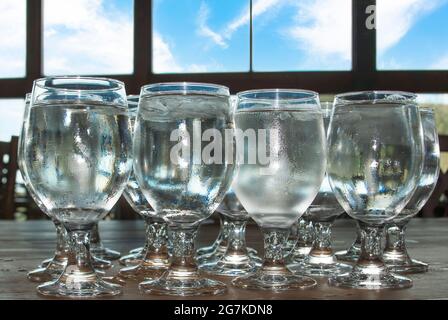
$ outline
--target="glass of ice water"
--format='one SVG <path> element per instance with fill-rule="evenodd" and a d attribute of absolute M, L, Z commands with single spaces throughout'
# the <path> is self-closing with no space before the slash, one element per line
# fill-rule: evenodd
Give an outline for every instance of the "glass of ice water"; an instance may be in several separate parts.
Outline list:
<path fill-rule="evenodd" d="M 51 77 L 34 81 L 28 120 L 25 126 L 23 148 L 23 166 L 28 175 L 30 185 L 51 216 L 61 222 L 68 231 L 70 240 L 70 250 L 67 263 L 63 273 L 57 280 L 40 285 L 37 290 L 42 295 L 73 297 L 87 297 L 115 295 L 121 293 L 120 287 L 103 281 L 97 274 L 92 266 L 89 248 L 89 234 L 94 224 L 104 217 L 119 199 L 126 185 L 132 166 L 131 149 L 132 143 L 124 84 L 119 81 L 101 78 L 65 77 Z"/>
<path fill-rule="evenodd" d="M 386 226 L 386 243 L 384 253 L 384 260 L 389 269 L 397 273 L 419 273 L 428 271 L 428 264 L 411 258 L 408 253 L 406 246 L 405 231 L 408 223 L 423 207 L 429 199 L 437 184 L 440 168 L 440 154 L 437 130 L 433 110 L 428 108 L 420 108 L 420 112 L 424 139 L 424 154 L 422 174 L 418 178 L 418 185 L 412 197 L 409 201 L 406 206 L 392 222 Z"/>
<path fill-rule="evenodd" d="M 194 257 L 195 253 L 194 242 L 199 224 L 213 213 L 223 199 L 233 179 L 234 157 L 232 152 L 233 140 L 233 113 L 230 105 L 228 88 L 218 85 L 190 83 L 165 83 L 144 86 L 141 91 L 139 106 L 134 135 L 134 173 L 142 191 L 151 206 L 168 225 L 168 235 L 172 250 L 171 267 L 157 280 L 147 281 L 140 284 L 140 288 L 143 293 L 166 295 L 208 295 L 226 292 L 226 285 L 217 281 L 205 278 L 199 273 Z"/>
<path fill-rule="evenodd" d="M 328 173 L 333 191 L 340 204 L 351 217 L 359 221 L 362 235 L 362 247 L 360 257 L 351 272 L 330 278 L 329 284 L 336 286 L 368 289 L 403 288 L 412 286 L 412 280 L 391 273 L 385 266 L 382 256 L 381 238 L 385 224 L 395 218 L 408 202 L 415 190 L 422 170 L 423 148 L 422 128 L 418 107 L 415 101 L 416 95 L 409 93 L 381 91 L 368 91 L 337 95 L 330 125 L 329 136 Z"/>
<path fill-rule="evenodd" d="M 243 288 L 272 290 L 276 291 L 309 288 L 316 285 L 316 281 L 306 276 L 295 275 L 286 268 L 283 251 L 291 228 L 312 202 L 318 191 L 325 174 L 326 144 L 323 119 L 320 107 L 318 94 L 310 91 L 273 89 L 248 91 L 238 94 L 238 105 L 235 115 L 237 158 L 238 169 L 233 188 L 240 201 L 249 214 L 262 229 L 264 236 L 264 259 L 262 267 L 256 273 L 234 279 L 233 285 Z"/>

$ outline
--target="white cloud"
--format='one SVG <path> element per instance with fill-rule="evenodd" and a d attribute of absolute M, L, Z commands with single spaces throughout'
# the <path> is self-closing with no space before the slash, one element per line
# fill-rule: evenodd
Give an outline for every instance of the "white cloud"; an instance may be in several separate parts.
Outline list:
<path fill-rule="evenodd" d="M 426 14 L 431 13 L 442 4 L 447 2 L 444 0 L 381 0 L 377 0 L 377 19 L 376 23 L 377 27 L 378 51 L 381 54 L 398 43 L 408 32 L 417 21 Z"/>
<path fill-rule="evenodd" d="M 44 73 L 49 74 L 109 74 L 132 73 L 133 67 L 133 23 L 131 13 L 105 8 L 105 0 L 73 0 L 69 1 L 51 0 L 44 0 Z"/>
<path fill-rule="evenodd" d="M 212 30 L 207 24 L 210 12 L 208 6 L 203 2 L 202 1 L 199 11 L 197 21 L 198 26 L 198 30 L 197 31 L 199 35 L 209 38 L 216 44 L 223 48 L 227 48 L 228 46 L 223 37 L 218 33 Z"/>
<path fill-rule="evenodd" d="M 157 32 L 153 32 L 153 70 L 155 73 L 174 72 L 182 72 L 182 68 L 178 64 L 175 59 L 173 55 L 170 47 L 168 43 L 163 40 L 162 36 Z"/>
<path fill-rule="evenodd" d="M 25 0 L 1 0 L 0 3 L 0 59 L 0 78 L 9 77 L 20 77 L 25 75 L 25 65 L 26 27 L 26 4 Z"/>
<path fill-rule="evenodd" d="M 335 56 L 345 61 L 350 61 L 351 57 L 351 2 L 346 0 L 309 0 L 297 2 L 297 13 L 294 26 L 288 28 L 287 33 L 294 41 L 297 41 L 300 47 L 311 56 L 315 58 L 322 57 Z"/>
<path fill-rule="evenodd" d="M 252 10 L 252 19 L 267 12 L 269 9 L 287 2 L 288 1 L 282 0 L 284 1 L 278 0 L 254 0 Z M 226 29 L 226 37 L 230 37 L 236 30 L 250 22 L 250 8 L 246 7 L 241 14 L 229 23 Z"/>
<path fill-rule="evenodd" d="M 162 36 L 159 32 L 155 31 L 153 33 L 153 71 L 156 73 L 178 73 L 193 72 L 191 73 L 207 72 L 210 66 L 201 64 L 194 64 L 188 65 L 184 67 L 180 65 L 173 53 L 172 47 Z M 217 67 L 214 65 L 215 69 Z"/>

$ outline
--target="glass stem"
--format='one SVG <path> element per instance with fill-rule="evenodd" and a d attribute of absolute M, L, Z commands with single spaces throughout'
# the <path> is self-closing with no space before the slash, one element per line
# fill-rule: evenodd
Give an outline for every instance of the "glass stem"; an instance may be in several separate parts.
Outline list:
<path fill-rule="evenodd" d="M 99 232 L 98 223 L 94 223 L 90 233 L 90 245 L 92 252 L 94 252 L 101 249 L 103 247 L 100 236 Z"/>
<path fill-rule="evenodd" d="M 246 246 L 245 233 L 246 228 L 247 220 L 233 220 L 229 223 L 230 225 L 230 229 L 231 233 L 229 235 L 229 244 L 225 255 L 247 255 L 247 250 Z"/>
<path fill-rule="evenodd" d="M 333 222 L 327 221 L 325 222 L 315 221 L 314 224 L 315 239 L 314 239 L 312 248 L 309 255 L 319 257 L 329 257 L 333 256 L 333 251 L 331 245 L 331 227 Z"/>
<path fill-rule="evenodd" d="M 262 267 L 264 271 L 280 271 L 289 272 L 286 268 L 283 253 L 283 249 L 287 241 L 290 230 L 288 229 L 282 229 L 262 228 L 263 233 L 264 237 L 264 259 Z"/>
<path fill-rule="evenodd" d="M 67 241 L 67 233 L 65 228 L 59 221 L 55 220 L 53 220 L 53 222 L 56 228 L 57 239 L 56 250 L 55 255 L 53 259 L 53 262 L 65 263 L 69 249 L 69 245 Z"/>
<path fill-rule="evenodd" d="M 386 243 L 384 253 L 389 254 L 396 256 L 408 256 L 407 251 L 405 239 L 406 224 L 406 223 L 391 224 L 386 226 Z"/>
<path fill-rule="evenodd" d="M 311 247 L 313 242 L 314 235 L 313 224 L 312 222 L 307 220 L 308 219 L 301 218 L 298 223 L 297 230 L 297 234 L 298 238 L 296 246 L 299 247 Z"/>
<path fill-rule="evenodd" d="M 220 241 L 217 249 L 222 252 L 224 253 L 227 249 L 229 242 L 228 243 L 229 237 L 229 235 L 231 232 L 232 225 L 230 223 L 229 218 L 223 215 L 219 215 L 223 218 L 221 218 L 222 225 L 221 229 L 222 233 L 222 237 Z"/>
<path fill-rule="evenodd" d="M 172 276 L 184 276 L 188 274 L 190 275 L 199 273 L 194 258 L 195 251 L 194 246 L 194 241 L 197 234 L 198 226 L 191 227 L 187 227 L 169 226 L 168 229 L 168 236 L 171 240 L 173 248 L 172 249 L 171 266 L 169 271 Z"/>
<path fill-rule="evenodd" d="M 378 268 L 384 268 L 384 262 L 382 256 L 382 248 L 381 243 L 384 226 L 382 225 L 368 225 L 360 221 L 359 226 L 360 224 L 362 238 L 361 245 L 361 252 L 358 260 L 355 267 L 362 267 L 374 266 Z"/>
<path fill-rule="evenodd" d="M 91 276 L 96 274 L 91 262 L 90 245 L 90 234 L 92 225 L 82 229 L 71 229 L 67 228 L 68 235 L 70 243 L 70 252 L 69 250 L 67 265 L 64 272 L 65 275 L 69 276 L 76 273 L 82 273 L 87 276 L 89 275 Z"/>
<path fill-rule="evenodd" d="M 145 245 L 146 252 L 144 260 L 149 260 L 153 261 L 163 259 L 168 259 L 167 236 L 167 228 L 165 223 L 161 222 L 150 221 L 148 218 L 147 223 L 146 233 L 147 239 Z"/>

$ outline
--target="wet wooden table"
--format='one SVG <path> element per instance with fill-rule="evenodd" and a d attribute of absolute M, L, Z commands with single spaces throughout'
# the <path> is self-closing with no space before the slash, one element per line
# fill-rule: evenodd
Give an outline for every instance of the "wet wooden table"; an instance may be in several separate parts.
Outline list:
<path fill-rule="evenodd" d="M 246 299 L 448 299 L 448 219 L 415 219 L 408 227 L 408 244 L 411 255 L 430 264 L 430 268 L 428 273 L 410 276 L 414 281 L 414 285 L 411 289 L 374 291 L 345 289 L 329 287 L 324 278 L 318 280 L 318 286 L 312 290 L 294 291 L 279 293 L 245 290 L 231 287 L 229 279 L 218 278 L 229 284 L 229 291 L 224 295 L 207 298 L 214 299 L 241 300 Z M 50 221 L 36 221 L 22 222 L 0 221 L 0 299 L 49 299 L 38 295 L 35 290 L 36 284 L 27 280 L 26 273 L 36 267 L 44 258 L 48 258 L 52 253 L 55 243 L 55 231 Z M 131 249 L 141 245 L 143 241 L 143 221 L 106 221 L 99 224 L 104 243 L 107 247 L 117 250 L 125 254 Z M 347 220 L 338 220 L 335 225 L 333 233 L 334 237 L 334 246 L 336 250 L 346 248 L 353 240 L 355 231 L 353 221 Z M 141 294 L 137 287 L 137 283 L 130 282 L 125 286 L 123 295 L 111 299 L 177 299 L 175 298 L 145 295 Z M 200 228 L 199 239 L 200 245 L 205 245 L 213 241 L 218 231 L 217 227 L 213 225 L 206 225 Z M 260 250 L 262 245 L 260 233 L 255 226 L 249 226 L 247 235 L 248 245 Z M 114 267 L 107 272 L 112 275 L 119 270 L 120 266 L 116 261 Z"/>

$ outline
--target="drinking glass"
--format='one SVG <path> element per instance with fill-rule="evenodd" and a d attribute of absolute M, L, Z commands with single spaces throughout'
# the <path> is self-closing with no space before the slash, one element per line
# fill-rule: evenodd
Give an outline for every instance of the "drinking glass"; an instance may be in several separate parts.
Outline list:
<path fill-rule="evenodd" d="M 132 172 L 124 192 L 124 197 L 130 205 L 145 221 L 146 229 L 145 251 L 139 263 L 138 264 L 121 269 L 117 276 L 117 279 L 141 281 L 145 279 L 151 279 L 159 277 L 169 266 L 169 259 L 167 243 L 166 225 L 163 220 L 158 217 L 155 212 L 145 198 Z M 134 126 L 135 120 L 137 113 L 139 96 L 128 96 L 128 103 L 129 113 L 132 129 Z M 131 259 L 126 262 L 131 262 Z"/>
<path fill-rule="evenodd" d="M 57 241 L 55 253 L 52 258 L 44 261 L 37 269 L 30 271 L 27 275 L 28 279 L 34 282 L 44 282 L 52 280 L 58 277 L 62 274 L 64 268 L 67 261 L 67 255 L 68 245 L 65 240 L 66 234 L 64 228 L 57 220 L 52 218 L 52 220 L 56 228 Z M 23 120 L 18 145 L 18 166 L 22 176 L 23 181 L 28 192 L 42 212 L 46 213 L 48 216 L 48 212 L 43 203 L 36 195 L 29 183 L 28 175 L 25 170 L 23 153 L 24 151 L 24 135 L 25 125 L 28 119 L 31 96 L 31 93 L 27 93 L 25 100 L 25 104 Z"/>
<path fill-rule="evenodd" d="M 115 295 L 121 293 L 120 287 L 102 280 L 91 264 L 89 246 L 89 234 L 94 224 L 104 217 L 117 201 L 125 187 L 132 167 L 131 148 L 132 144 L 124 84 L 119 81 L 101 78 L 73 77 L 52 77 L 36 80 L 33 85 L 32 99 L 24 134 L 23 166 L 28 175 L 29 183 L 50 214 L 64 225 L 68 233 L 70 247 L 67 264 L 63 273 L 57 280 L 40 285 L 36 290 L 43 295 L 73 297 L 86 297 Z"/>
<path fill-rule="evenodd" d="M 212 274 L 226 276 L 238 276 L 248 274 L 256 271 L 260 265 L 260 259 L 248 254 L 245 237 L 246 235 L 246 225 L 249 218 L 248 214 L 231 188 L 227 193 L 223 201 L 216 210 L 229 219 L 229 221 L 231 234 L 228 235 L 229 242 L 225 253 L 215 262 L 200 265 L 199 268 L 202 270 Z"/>
<path fill-rule="evenodd" d="M 219 85 L 191 83 L 184 82 L 147 85 L 142 88 L 134 137 L 134 173 L 145 197 L 155 211 L 168 225 L 168 235 L 172 248 L 171 267 L 159 279 L 143 282 L 139 286 L 143 293 L 166 295 L 201 295 L 225 293 L 226 284 L 203 277 L 199 272 L 194 258 L 194 242 L 199 224 L 213 213 L 223 199 L 232 182 L 233 174 L 233 153 L 227 151 L 232 149 L 233 143 L 232 135 L 233 131 L 232 109 L 230 109 L 228 88 Z"/>
<path fill-rule="evenodd" d="M 358 222 L 356 222 L 356 238 L 349 248 L 349 249 L 336 252 L 335 255 L 337 259 L 341 261 L 352 262 L 356 262 L 358 259 L 361 252 L 361 230 Z"/>
<path fill-rule="evenodd" d="M 305 211 L 317 194 L 325 173 L 326 145 L 323 120 L 317 93 L 311 91 L 274 89 L 248 91 L 237 94 L 239 101 L 235 116 L 238 172 L 234 184 L 234 191 L 249 214 L 261 228 L 264 235 L 264 259 L 262 267 L 255 273 L 234 279 L 231 284 L 238 287 L 251 289 L 284 290 L 309 288 L 316 285 L 316 281 L 308 277 L 295 275 L 286 268 L 283 253 L 284 246 L 292 226 Z"/>
<path fill-rule="evenodd" d="M 338 263 L 332 249 L 331 234 L 331 229 L 334 222 L 337 217 L 344 212 L 335 197 L 330 185 L 327 174 L 326 174 L 319 191 L 316 197 L 304 215 L 313 222 L 314 234 L 314 239 L 311 250 L 306 256 L 304 260 L 297 263 L 288 264 L 288 267 L 291 271 L 311 276 L 327 276 L 345 273 L 350 271 L 352 267 L 346 264 Z M 324 121 L 325 132 L 328 133 L 328 128 L 333 107 L 333 103 L 321 103 L 321 107 Z"/>
<path fill-rule="evenodd" d="M 428 108 L 420 108 L 420 113 L 423 131 L 424 157 L 422 174 L 418 178 L 418 185 L 415 192 L 406 206 L 392 222 L 386 226 L 386 244 L 383 255 L 386 265 L 392 272 L 401 273 L 419 273 L 428 271 L 428 266 L 426 263 L 412 259 L 409 255 L 406 247 L 405 232 L 407 223 L 419 212 L 429 199 L 437 183 L 440 169 L 440 153 L 438 141 L 438 137 L 433 110 Z"/>
<path fill-rule="evenodd" d="M 414 94 L 400 92 L 380 91 L 368 91 L 337 95 L 330 125 L 329 143 L 328 173 L 332 188 L 337 199 L 346 212 L 353 218 L 359 221 L 362 234 L 362 250 L 359 258 L 351 272 L 329 278 L 330 285 L 345 287 L 368 289 L 403 288 L 412 286 L 412 280 L 389 272 L 382 258 L 381 238 L 385 224 L 395 218 L 410 199 L 416 187 L 422 169 L 423 147 L 422 130 L 419 113 Z"/>
<path fill-rule="evenodd" d="M 291 232 L 296 232 L 296 239 L 295 244 L 292 250 L 286 252 L 285 257 L 287 264 L 291 264 L 300 263 L 307 257 L 312 247 L 314 239 L 314 231 L 313 222 L 309 220 L 307 216 L 301 216 L 298 220 L 296 228 L 292 228 Z"/>

